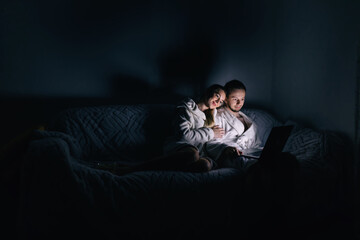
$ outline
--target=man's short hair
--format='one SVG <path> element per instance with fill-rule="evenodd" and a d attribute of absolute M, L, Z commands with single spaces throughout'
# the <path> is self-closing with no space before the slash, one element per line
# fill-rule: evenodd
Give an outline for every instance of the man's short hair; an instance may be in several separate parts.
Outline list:
<path fill-rule="evenodd" d="M 227 96 L 234 90 L 237 89 L 243 89 L 246 93 L 246 88 L 244 84 L 240 81 L 236 79 L 234 79 L 230 81 L 225 84 L 224 88 Z"/>

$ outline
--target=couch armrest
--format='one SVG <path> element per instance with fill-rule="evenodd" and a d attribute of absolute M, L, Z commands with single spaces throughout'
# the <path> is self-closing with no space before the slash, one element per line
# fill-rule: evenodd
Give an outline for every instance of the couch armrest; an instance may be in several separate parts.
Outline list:
<path fill-rule="evenodd" d="M 59 229 L 59 226 L 66 227 L 70 230 L 78 230 L 79 215 L 75 213 L 79 207 L 79 203 L 73 199 L 78 199 L 79 193 L 76 181 L 71 175 L 70 161 L 76 162 L 73 155 L 79 155 L 78 149 L 69 143 L 70 138 L 52 137 L 50 133 L 44 131 L 35 133 L 35 137 L 29 144 L 24 160 L 24 164 L 20 176 L 19 199 L 17 228 L 18 238 L 21 239 L 31 236 L 30 238 L 36 238 L 51 237 L 50 233 L 60 232 L 65 229 Z M 68 215 L 73 212 L 74 214 Z"/>

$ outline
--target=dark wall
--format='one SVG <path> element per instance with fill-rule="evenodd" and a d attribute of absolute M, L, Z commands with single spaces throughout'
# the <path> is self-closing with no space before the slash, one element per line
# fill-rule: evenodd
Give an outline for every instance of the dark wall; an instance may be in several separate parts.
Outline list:
<path fill-rule="evenodd" d="M 248 1 L 223 1 L 215 3 L 211 1 L 109 1 L 86 1 L 82 0 L 68 1 L 48 1 L 6 0 L 1 2 L 1 44 L 0 73 L 1 85 L 0 92 L 3 121 L 2 132 L 5 139 L 34 125 L 43 124 L 57 112 L 67 107 L 106 104 L 141 103 L 157 102 L 174 103 L 186 96 L 198 96 L 205 87 L 213 83 L 223 84 L 233 78 L 241 79 L 248 87 L 248 103 L 268 107 L 270 103 L 272 70 L 274 11 L 278 2 L 270 3 L 264 0 Z"/>
<path fill-rule="evenodd" d="M 329 129 L 345 133 L 354 140 L 355 127 L 356 97 L 358 89 L 356 85 L 357 71 L 357 62 L 360 58 L 358 51 L 360 43 L 360 1 L 348 0 L 343 1 L 309 0 L 297 1 L 283 1 L 282 10 L 277 15 L 275 62 L 273 84 L 273 94 L 274 112 L 283 119 L 290 119 L 302 122 L 316 128 Z"/>
<path fill-rule="evenodd" d="M 272 111 L 284 121 L 288 119 L 297 120 L 318 128 L 334 129 L 353 137 L 354 127 L 356 72 L 356 49 L 359 39 L 359 1 L 354 0 L 336 1 L 261 0 L 187 1 L 178 0 L 170 1 L 129 1 L 87 1 L 3 0 L 1 4 L 0 24 L 1 28 L 0 85 L 0 106 L 2 110 L 1 144 L 17 134 L 35 125 L 44 124 L 59 111 L 68 107 L 109 104 L 146 103 L 174 103 L 186 96 L 198 96 L 207 85 L 214 83 L 223 84 L 234 77 L 241 80 L 248 86 L 246 106 L 259 106 Z"/>
<path fill-rule="evenodd" d="M 204 1 L 61 1 L 41 1 L 9 0 L 4 3 L 2 18 L 3 30 L 2 46 L 3 52 L 1 77 L 3 83 L 0 94 L 5 95 L 77 97 L 117 97 L 125 92 L 123 88 L 127 87 L 132 92 L 138 89 L 166 88 L 183 95 L 195 94 L 210 82 L 222 82 L 236 76 L 246 79 L 250 71 L 269 71 L 269 66 L 265 58 L 269 58 L 272 44 L 271 34 L 271 6 L 264 1 L 223 1 L 219 3 Z M 224 63 L 228 67 L 224 76 Z M 265 77 L 270 77 L 264 72 Z"/>

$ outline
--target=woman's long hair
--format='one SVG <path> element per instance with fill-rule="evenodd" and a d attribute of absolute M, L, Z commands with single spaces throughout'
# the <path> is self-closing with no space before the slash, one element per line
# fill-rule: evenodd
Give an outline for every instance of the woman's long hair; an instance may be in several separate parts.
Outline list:
<path fill-rule="evenodd" d="M 204 125 L 206 127 L 212 128 L 215 124 L 214 113 L 215 109 L 208 109 L 204 111 L 206 118 Z"/>

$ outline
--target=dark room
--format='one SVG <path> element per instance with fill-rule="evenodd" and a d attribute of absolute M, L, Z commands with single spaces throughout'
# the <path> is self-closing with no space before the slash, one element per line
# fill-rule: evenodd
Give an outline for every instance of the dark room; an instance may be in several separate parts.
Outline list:
<path fill-rule="evenodd" d="M 360 0 L 230 0 L 216 1 L 194 0 L 87 0 L 3 0 L 0 4 L 0 88 L 1 124 L 0 147 L 2 203 L 3 239 L 140 239 L 262 239 L 266 238 L 289 239 L 360 239 Z M 290 131 L 282 143 L 281 149 L 265 154 L 275 130 L 290 127 Z M 254 149 L 262 151 L 260 158 L 246 155 Z"/>

